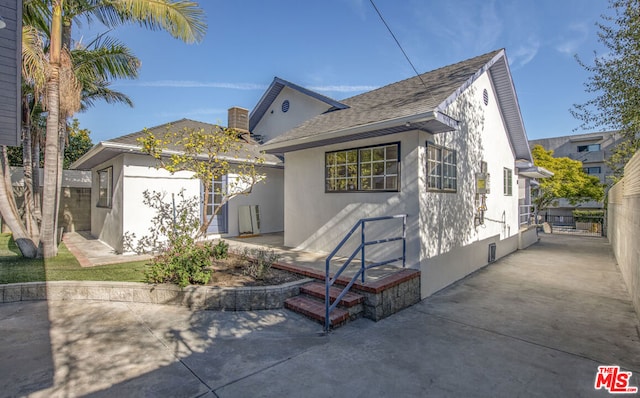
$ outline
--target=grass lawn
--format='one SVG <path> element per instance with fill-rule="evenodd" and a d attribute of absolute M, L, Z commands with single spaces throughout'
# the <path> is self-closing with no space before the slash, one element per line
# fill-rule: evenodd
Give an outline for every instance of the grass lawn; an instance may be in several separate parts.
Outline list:
<path fill-rule="evenodd" d="M 10 234 L 2 233 L 0 237 L 0 284 L 28 282 L 73 280 L 78 281 L 86 280 L 95 281 L 111 281 L 142 282 L 147 261 L 140 261 L 91 267 L 81 267 L 75 257 L 71 254 L 63 243 L 59 247 L 58 256 L 52 259 L 28 259 L 22 257 Z"/>

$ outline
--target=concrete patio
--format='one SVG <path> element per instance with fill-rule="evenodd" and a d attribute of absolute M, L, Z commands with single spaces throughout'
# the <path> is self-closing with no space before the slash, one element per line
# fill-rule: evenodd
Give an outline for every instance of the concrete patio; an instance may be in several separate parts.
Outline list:
<path fill-rule="evenodd" d="M 639 324 L 607 241 L 601 238 L 543 235 L 540 243 L 506 257 L 412 307 L 376 323 L 363 318 L 322 337 L 320 325 L 284 310 L 235 312 L 193 311 L 181 307 L 128 303 L 56 300 L 0 304 L 0 390 L 4 396 L 64 397 L 71 396 L 234 397 L 327 397 L 346 396 L 419 397 L 610 396 L 607 391 L 593 389 L 598 365 L 618 365 L 633 373 L 630 385 L 640 386 L 640 349 Z"/>

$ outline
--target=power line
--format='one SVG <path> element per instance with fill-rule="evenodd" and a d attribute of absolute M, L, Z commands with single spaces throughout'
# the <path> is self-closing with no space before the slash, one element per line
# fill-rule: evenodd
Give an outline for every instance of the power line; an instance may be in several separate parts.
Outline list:
<path fill-rule="evenodd" d="M 379 10 L 375 4 L 374 0 L 370 0 L 370 2 L 380 18 L 393 38 L 399 48 L 402 52 L 409 64 L 410 64 L 416 75 L 420 80 L 423 86 L 428 90 L 428 88 L 423 80 L 421 76 L 405 51 L 398 40 L 393 32 L 387 23 Z"/>

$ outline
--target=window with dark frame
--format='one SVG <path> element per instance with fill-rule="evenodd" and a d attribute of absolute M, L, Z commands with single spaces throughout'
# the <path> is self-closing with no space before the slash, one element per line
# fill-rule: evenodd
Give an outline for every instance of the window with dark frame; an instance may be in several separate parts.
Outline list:
<path fill-rule="evenodd" d="M 600 174 L 601 172 L 601 167 L 599 166 L 594 166 L 592 167 L 587 167 L 583 168 L 583 171 L 587 174 Z"/>
<path fill-rule="evenodd" d="M 577 146 L 577 152 L 591 152 L 600 151 L 601 149 L 601 145 L 599 144 L 591 144 L 589 145 L 581 145 Z"/>
<path fill-rule="evenodd" d="M 456 151 L 427 142 L 427 189 L 430 191 L 457 192 L 457 155 Z"/>
<path fill-rule="evenodd" d="M 112 208 L 112 188 L 113 178 L 112 173 L 113 169 L 111 166 L 106 168 L 98 171 L 98 198 L 97 207 Z"/>
<path fill-rule="evenodd" d="M 399 191 L 399 161 L 400 147 L 399 143 L 394 143 L 375 146 L 350 149 L 325 153 L 325 192 L 391 191 Z"/>
<path fill-rule="evenodd" d="M 503 168 L 503 192 L 505 196 L 512 196 L 512 184 L 513 172 L 511 169 L 507 168 Z"/>

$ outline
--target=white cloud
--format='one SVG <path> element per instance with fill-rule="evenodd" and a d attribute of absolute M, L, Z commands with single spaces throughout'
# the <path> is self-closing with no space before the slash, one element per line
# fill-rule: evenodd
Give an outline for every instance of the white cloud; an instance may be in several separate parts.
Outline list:
<path fill-rule="evenodd" d="M 508 54 L 509 58 L 509 64 L 515 68 L 521 67 L 527 64 L 533 60 L 537 54 L 540 47 L 540 42 L 535 38 L 530 38 L 526 44 L 522 44 L 515 48 L 516 49 Z"/>
<path fill-rule="evenodd" d="M 362 85 L 326 85 L 322 86 L 307 86 L 308 90 L 327 92 L 349 92 L 370 91 L 378 88 L 378 86 Z"/>
<path fill-rule="evenodd" d="M 187 81 L 179 80 L 161 80 L 159 81 L 143 81 L 131 83 L 121 83 L 121 85 L 129 85 L 145 87 L 161 87 L 184 88 L 218 88 L 238 90 L 264 90 L 268 87 L 266 85 L 250 83 L 240 83 L 218 82 Z"/>
<path fill-rule="evenodd" d="M 564 54 L 572 56 L 576 53 L 578 49 L 588 38 L 589 31 L 587 23 L 578 23 L 569 25 L 570 37 L 563 37 L 559 39 L 561 40 L 555 47 L 556 50 Z"/>
<path fill-rule="evenodd" d="M 146 87 L 173 88 L 217 88 L 237 90 L 265 90 L 269 87 L 263 84 L 245 83 L 211 82 L 192 81 L 172 80 L 162 80 L 158 81 L 145 81 L 129 83 L 119 83 L 122 85 Z M 306 86 L 306 88 L 316 91 L 347 92 L 368 91 L 377 88 L 377 86 L 365 85 L 316 85 L 314 86 Z"/>

